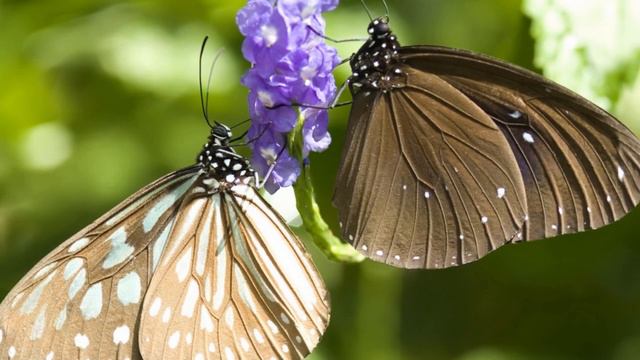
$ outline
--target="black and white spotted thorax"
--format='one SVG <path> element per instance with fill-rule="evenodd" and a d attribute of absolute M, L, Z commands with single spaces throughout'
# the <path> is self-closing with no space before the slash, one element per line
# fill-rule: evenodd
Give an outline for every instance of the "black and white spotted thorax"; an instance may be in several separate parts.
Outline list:
<path fill-rule="evenodd" d="M 197 160 L 203 172 L 207 174 L 209 178 L 220 184 L 226 184 L 231 186 L 241 184 L 257 184 L 256 175 L 248 160 L 239 154 L 230 146 L 230 142 L 232 135 L 230 128 L 222 124 L 216 123 L 212 129 L 208 141 L 199 155 Z"/>
<path fill-rule="evenodd" d="M 349 80 L 352 92 L 354 94 L 361 90 L 380 90 L 385 91 L 398 87 L 405 77 L 400 66 L 401 62 L 398 52 L 400 45 L 396 37 L 391 30 L 389 26 L 387 17 L 379 17 L 370 23 L 368 29 L 369 38 L 361 48 L 350 58 L 350 64 L 352 71 L 352 75 Z"/>

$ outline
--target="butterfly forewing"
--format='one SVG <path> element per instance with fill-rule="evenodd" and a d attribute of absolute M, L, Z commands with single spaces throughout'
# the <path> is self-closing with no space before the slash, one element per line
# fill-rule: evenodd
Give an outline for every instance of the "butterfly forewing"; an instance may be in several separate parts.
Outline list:
<path fill-rule="evenodd" d="M 171 237 L 167 252 L 160 261 L 160 267 L 149 288 L 142 315 L 140 345 L 144 358 L 188 358 L 192 359 L 221 358 L 284 358 L 301 359 L 314 348 L 327 325 L 329 317 L 329 308 L 326 290 L 318 274 L 299 241 L 253 188 L 247 185 L 236 185 L 229 191 L 219 191 L 205 197 L 194 197 L 182 219 L 178 219 L 174 231 L 179 231 L 181 222 L 185 224 L 185 234 Z"/>
<path fill-rule="evenodd" d="M 185 194 L 194 180 L 198 170 L 191 168 L 167 176 L 143 189 L 61 245 L 36 265 L 7 296 L 0 306 L 0 356 L 12 359 L 94 359 L 109 358 L 116 359 L 139 358 L 136 343 L 139 310 L 148 284 L 153 273 L 153 259 L 157 258 Z"/>
<path fill-rule="evenodd" d="M 524 221 L 524 195 L 517 164 L 509 158 L 501 159 L 502 154 L 509 151 L 509 146 L 491 119 L 455 89 L 437 77 L 426 74 L 410 74 L 405 90 L 373 93 L 359 92 L 354 99 L 354 114 L 367 103 L 373 104 L 370 117 L 357 119 L 348 138 L 347 147 L 361 149 L 353 158 L 345 158 L 338 179 L 335 201 L 339 208 L 352 209 L 342 219 L 343 233 L 360 251 L 371 257 L 397 266 L 438 268 L 469 262 L 502 245 L 508 239 L 514 236 Z M 457 116 L 458 121 L 450 121 Z"/>
<path fill-rule="evenodd" d="M 437 75 L 462 92 L 492 118 L 504 134 L 519 165 L 527 194 L 527 221 L 523 229 L 514 240 L 532 240 L 601 227 L 618 219 L 633 209 L 640 199 L 640 141 L 628 129 L 609 114 L 576 94 L 531 72 L 478 54 L 436 47 L 411 47 L 402 49 L 403 61 L 417 70 Z"/>

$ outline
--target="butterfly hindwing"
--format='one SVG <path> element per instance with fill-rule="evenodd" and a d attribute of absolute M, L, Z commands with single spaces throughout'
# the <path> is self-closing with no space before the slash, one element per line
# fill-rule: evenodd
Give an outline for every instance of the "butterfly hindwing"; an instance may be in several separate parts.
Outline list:
<path fill-rule="evenodd" d="M 504 134 L 519 165 L 527 194 L 527 222 L 514 241 L 532 240 L 601 227 L 620 218 L 633 209 L 640 199 L 640 142 L 636 136 L 612 116 L 578 95 L 534 73 L 485 56 L 464 51 L 437 47 L 408 47 L 401 50 L 401 56 L 404 62 L 418 71 L 434 74 L 461 92 L 492 118 Z"/>
<path fill-rule="evenodd" d="M 327 325 L 329 317 L 329 308 L 326 290 L 317 272 L 299 240 L 250 185 L 236 185 L 232 189 L 194 198 L 178 220 L 175 230 L 190 229 L 179 236 L 173 235 L 145 300 L 141 323 L 141 353 L 146 358 L 184 358 L 197 359 L 220 358 L 284 358 L 301 359 L 314 348 Z"/>
<path fill-rule="evenodd" d="M 0 305 L 0 356 L 12 359 L 81 359 L 88 358 L 139 359 L 137 344 L 138 315 L 147 286 L 153 273 L 154 260 L 162 250 L 161 244 L 166 240 L 166 229 L 170 227 L 185 194 L 193 181 L 197 170 L 190 168 L 169 175 L 144 188 L 62 244 L 42 260 L 17 284 Z"/>

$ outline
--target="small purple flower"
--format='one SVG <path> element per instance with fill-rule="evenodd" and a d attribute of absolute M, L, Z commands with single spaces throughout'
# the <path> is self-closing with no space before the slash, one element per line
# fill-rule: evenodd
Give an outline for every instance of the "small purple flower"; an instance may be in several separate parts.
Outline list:
<path fill-rule="evenodd" d="M 340 60 L 335 49 L 327 45 L 321 35 L 326 28 L 321 12 L 333 10 L 337 5 L 339 0 L 280 0 L 276 2 L 265 0 L 249 0 L 246 6 L 238 12 L 236 19 L 240 31 L 245 37 L 242 48 L 244 56 L 253 66 L 242 78 L 242 83 L 249 88 L 249 107 L 252 123 L 248 136 L 252 143 L 252 162 L 260 175 L 265 176 L 273 166 L 265 187 L 270 192 L 275 192 L 281 187 L 291 186 L 300 174 L 300 163 L 294 154 L 289 153 L 287 146 L 288 133 L 294 128 L 299 118 L 304 120 L 302 131 L 303 158 L 311 152 L 325 151 L 332 141 L 328 130 L 328 116 L 326 110 L 295 108 L 287 106 L 294 103 L 321 106 L 327 106 L 333 99 L 336 93 L 336 86 L 332 71 Z"/>

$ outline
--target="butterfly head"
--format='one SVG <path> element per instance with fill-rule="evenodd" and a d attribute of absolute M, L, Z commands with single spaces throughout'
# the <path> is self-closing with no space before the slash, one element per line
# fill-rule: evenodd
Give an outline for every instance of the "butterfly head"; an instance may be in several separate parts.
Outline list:
<path fill-rule="evenodd" d="M 216 121 L 215 124 L 211 129 L 211 133 L 210 140 L 213 140 L 216 144 L 223 145 L 228 145 L 232 137 L 231 129 L 227 126 Z"/>
<path fill-rule="evenodd" d="M 370 23 L 368 27 L 368 31 L 369 35 L 373 37 L 378 39 L 387 37 L 391 34 L 391 30 L 389 24 L 389 20 L 388 16 L 383 16 L 375 19 Z"/>

